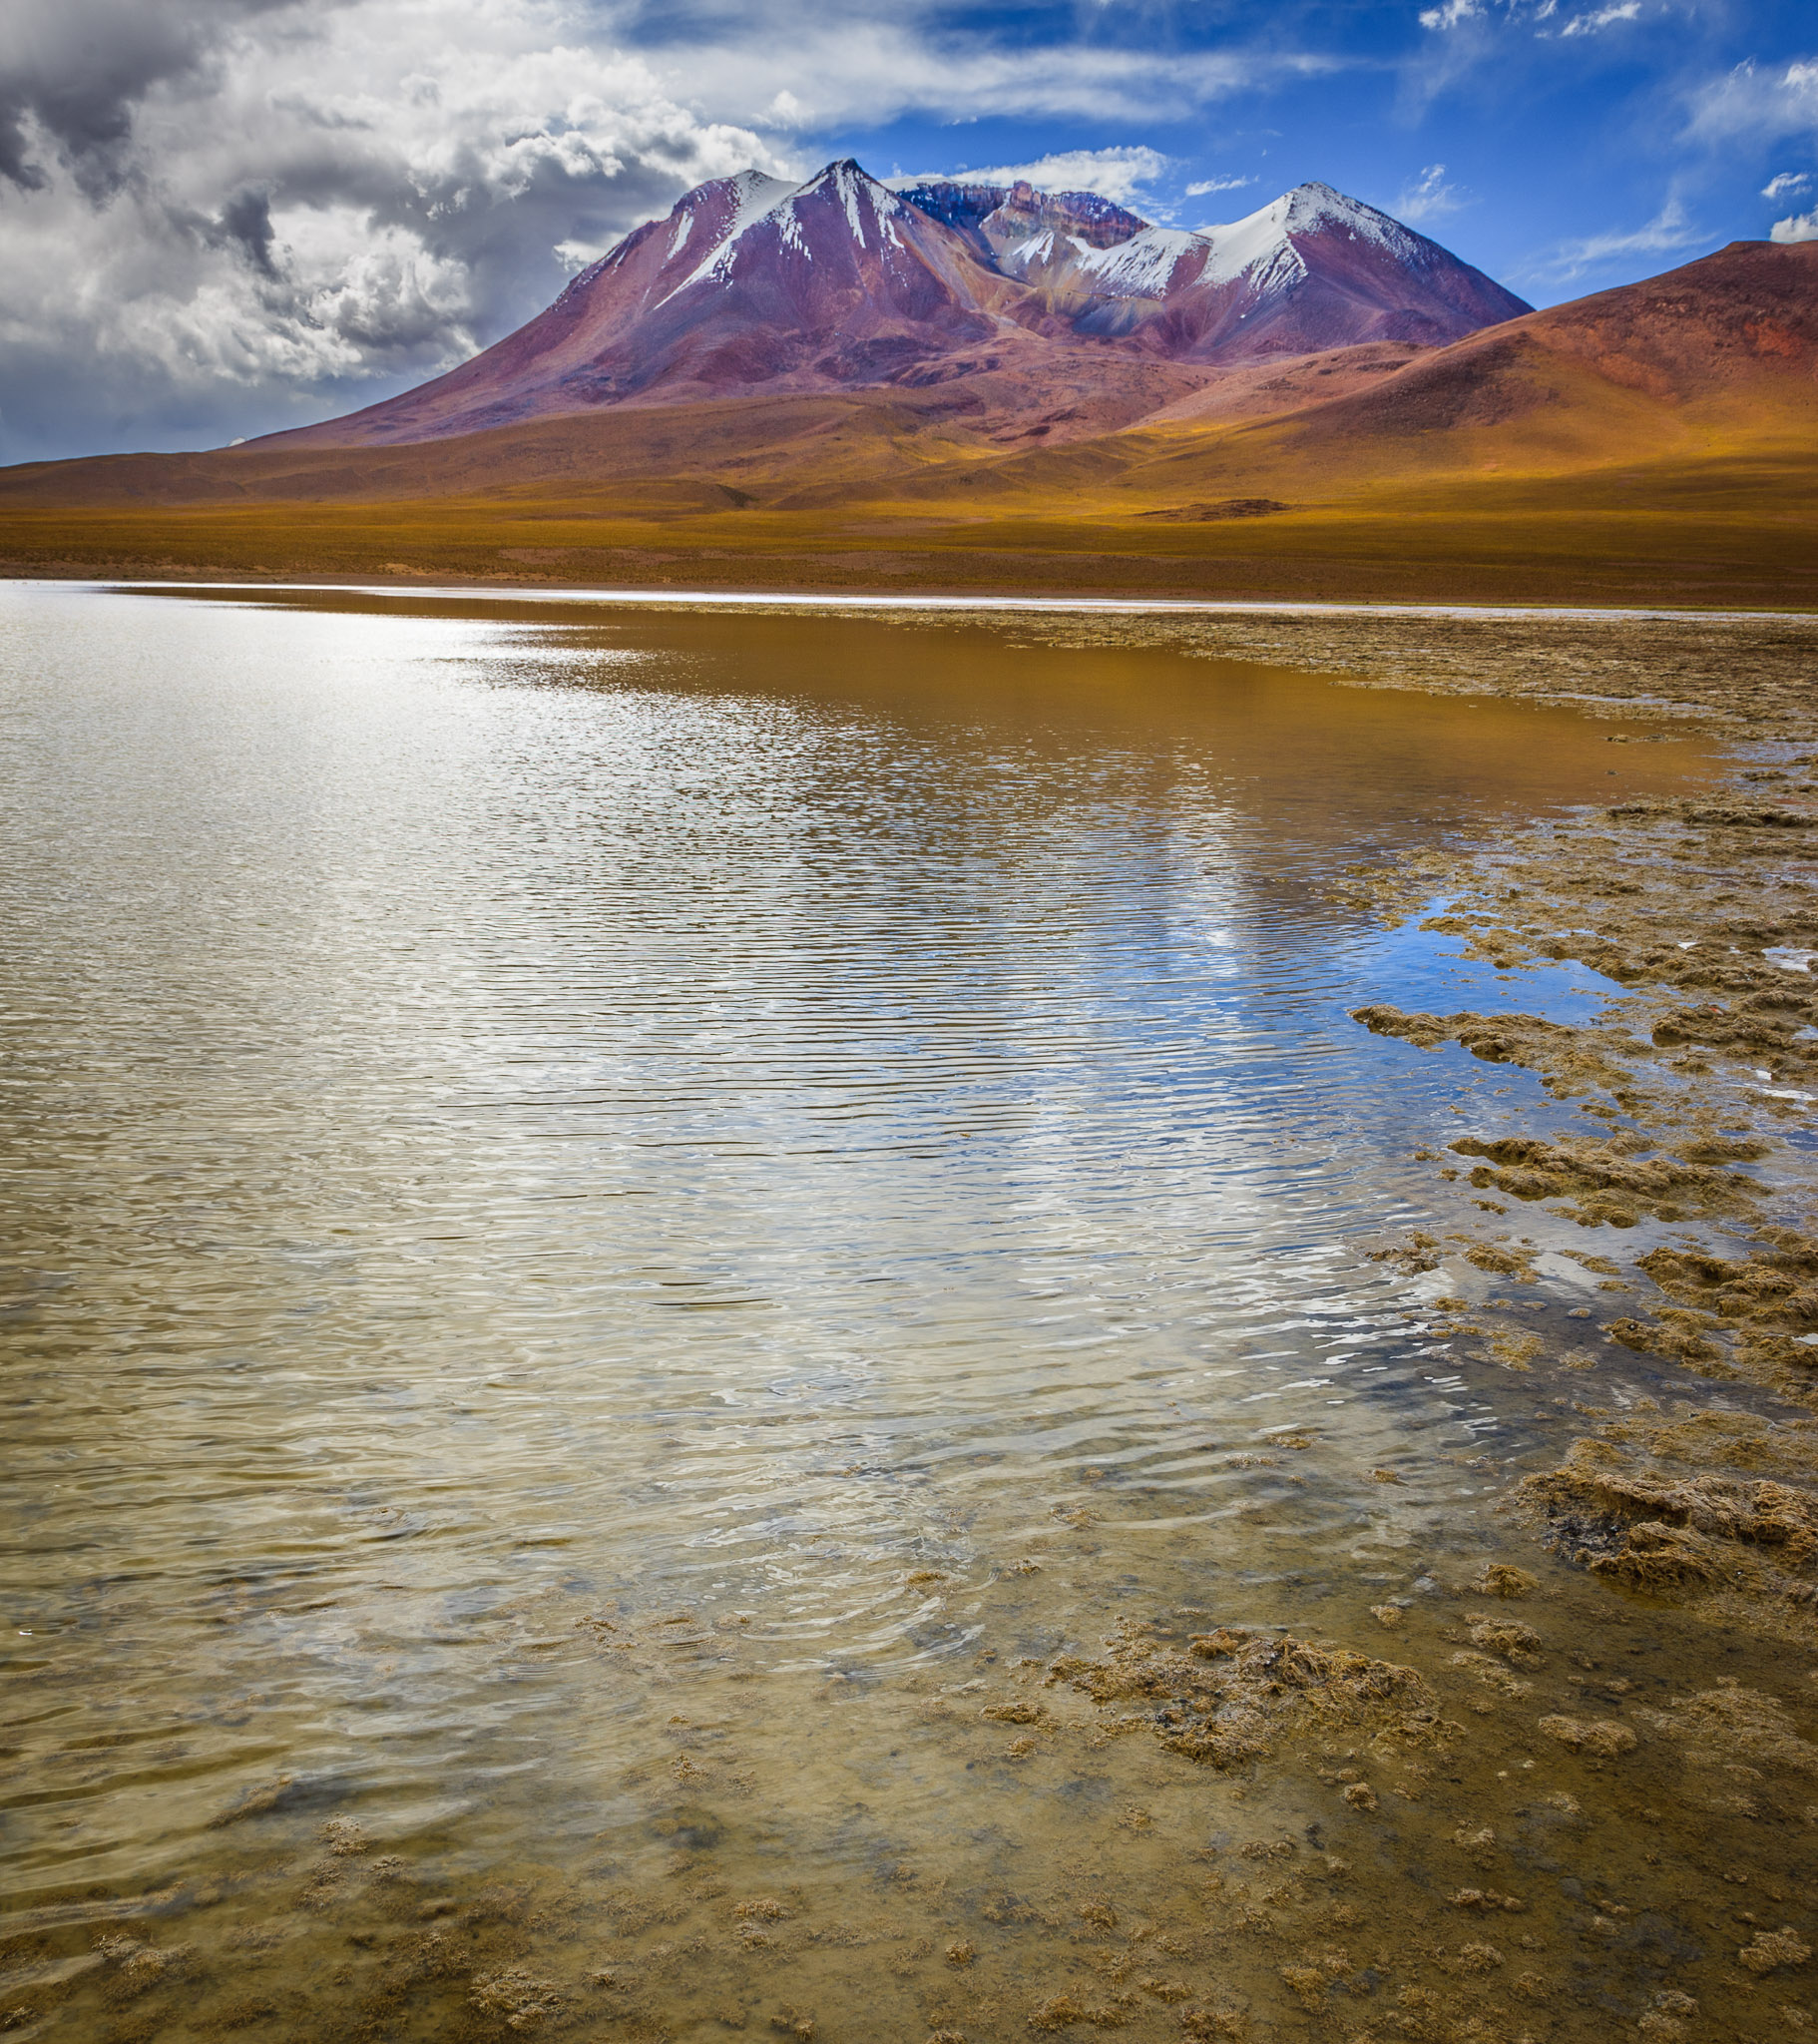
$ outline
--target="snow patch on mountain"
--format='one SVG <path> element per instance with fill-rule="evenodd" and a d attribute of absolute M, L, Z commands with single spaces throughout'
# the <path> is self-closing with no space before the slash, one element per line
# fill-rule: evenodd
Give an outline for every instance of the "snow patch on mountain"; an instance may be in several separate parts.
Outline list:
<path fill-rule="evenodd" d="M 731 194 L 732 204 L 729 216 L 720 226 L 691 272 L 670 290 L 659 303 L 710 275 L 724 273 L 721 265 L 728 256 L 733 244 L 754 224 L 775 210 L 800 188 L 791 187 L 787 181 L 750 169 L 718 183 Z M 689 218 L 689 236 L 700 215 L 696 213 Z M 693 200 L 702 194 L 688 195 Z M 713 188 L 700 188 L 703 193 Z"/>
<path fill-rule="evenodd" d="M 1005 272 L 1023 279 L 1054 282 L 1062 269 L 1067 286 L 1121 299 L 1162 299 L 1182 290 L 1213 289 L 1243 281 L 1260 297 L 1291 292 L 1311 272 L 1296 244 L 1301 238 L 1337 235 L 1378 248 L 1400 263 L 1424 267 L 1433 259 L 1426 244 L 1388 217 L 1317 182 L 1301 186 L 1237 222 L 1193 231 L 1147 226 L 1109 246 L 1092 247 L 1075 235 L 1059 236 L 1050 228 L 1002 251 L 998 260 Z"/>
<path fill-rule="evenodd" d="M 860 192 L 856 165 L 841 163 L 835 171 L 836 188 L 854 238 L 861 247 L 866 246 L 865 225 L 860 206 Z M 894 195 L 886 195 L 892 208 L 897 204 Z"/>
<path fill-rule="evenodd" d="M 1310 181 L 1286 195 L 1289 206 L 1287 232 L 1294 234 L 1310 233 L 1328 227 L 1341 229 L 1354 237 L 1380 246 L 1401 262 L 1421 262 L 1432 246 L 1386 213 L 1340 193 L 1326 184 Z"/>
<path fill-rule="evenodd" d="M 1084 251 L 1079 265 L 1090 287 L 1107 295 L 1122 297 L 1161 297 L 1167 293 L 1183 263 L 1194 261 L 1209 253 L 1204 237 L 1183 230 L 1149 227 L 1128 240 L 1108 248 Z"/>

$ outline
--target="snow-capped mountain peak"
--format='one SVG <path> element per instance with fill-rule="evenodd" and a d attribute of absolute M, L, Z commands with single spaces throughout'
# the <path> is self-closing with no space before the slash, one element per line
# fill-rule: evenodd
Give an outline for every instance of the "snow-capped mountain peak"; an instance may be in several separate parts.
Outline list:
<path fill-rule="evenodd" d="M 837 208 L 854 249 L 879 254 L 903 244 L 894 222 L 904 213 L 904 202 L 851 159 L 835 161 L 798 186 L 750 170 L 718 183 L 732 189 L 732 205 L 713 229 L 710 241 L 683 275 L 668 283 L 659 304 L 704 281 L 726 281 L 746 245 L 763 229 L 773 230 L 778 247 L 803 260 L 813 262 L 817 246 L 824 249 L 825 235 L 811 225 L 817 216 Z M 683 238 L 681 217 L 693 194 L 676 209 L 678 247 L 693 253 L 693 235 Z"/>
<path fill-rule="evenodd" d="M 1087 304 L 1075 315 L 1082 330 L 1112 336 L 1142 334 L 1178 358 L 1288 352 L 1368 338 L 1446 340 L 1522 309 L 1521 301 L 1387 215 L 1321 182 L 1298 186 L 1236 222 L 1189 231 L 1141 224 L 1121 239 L 1090 247 L 1082 240 L 1045 231 L 1001 249 L 997 262 L 1005 272 L 1041 289 L 1057 305 Z"/>
<path fill-rule="evenodd" d="M 1418 260 L 1422 250 L 1433 247 L 1391 217 L 1318 181 L 1302 184 L 1240 222 L 1201 231 L 1222 244 L 1231 238 L 1287 240 L 1322 232 L 1343 234 L 1381 248 L 1402 261 Z"/>
<path fill-rule="evenodd" d="M 786 201 L 798 188 L 752 168 L 689 193 L 671 214 L 672 228 L 665 270 L 679 257 L 693 264 L 665 295 L 670 295 L 710 274 L 730 247 L 748 227 Z M 727 204 L 716 204 L 722 193 Z"/>
<path fill-rule="evenodd" d="M 999 252 L 999 265 L 1008 273 L 1051 289 L 1082 290 L 1119 299 L 1162 299 L 1189 287 L 1215 288 L 1247 277 L 1258 290 L 1276 294 L 1292 290 L 1309 275 L 1309 265 L 1298 245 L 1307 236 L 1335 236 L 1382 251 L 1397 262 L 1420 266 L 1428 245 L 1387 216 L 1318 182 L 1291 190 L 1237 222 L 1192 231 L 1144 225 L 1118 241 L 1097 247 L 1046 230 Z"/>

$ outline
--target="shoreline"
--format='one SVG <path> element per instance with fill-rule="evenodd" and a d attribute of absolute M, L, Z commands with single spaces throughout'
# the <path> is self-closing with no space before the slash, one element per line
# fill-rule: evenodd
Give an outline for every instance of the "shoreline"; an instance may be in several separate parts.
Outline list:
<path fill-rule="evenodd" d="M 155 578 L 77 573 L 14 572 L 0 563 L 0 580 L 47 587 L 204 594 L 237 591 L 311 593 L 644 609 L 756 609 L 772 614 L 806 613 L 943 615 L 976 612 L 995 620 L 1008 616 L 1092 616 L 1351 618 L 1504 622 L 1749 624 L 1781 621 L 1818 623 L 1818 609 L 1476 604 L 1467 602 L 1401 603 L 1335 599 L 1146 597 L 1105 594 L 1058 597 L 1005 593 L 639 588 L 623 589 L 493 579 L 483 582 L 403 577 Z"/>

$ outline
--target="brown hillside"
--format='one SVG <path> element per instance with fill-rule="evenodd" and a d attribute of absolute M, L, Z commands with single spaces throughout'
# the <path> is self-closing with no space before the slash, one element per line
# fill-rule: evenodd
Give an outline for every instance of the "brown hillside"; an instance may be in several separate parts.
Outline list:
<path fill-rule="evenodd" d="M 1655 452 L 1646 436 L 1667 421 L 1719 423 L 1755 435 L 1800 430 L 1818 415 L 1818 245 L 1739 243 L 1670 273 L 1507 322 L 1421 356 L 1374 385 L 1307 408 L 1281 440 L 1299 449 L 1317 446 L 1331 458 L 1346 440 L 1406 443 L 1437 434 L 1459 435 L 1506 427 L 1510 457 L 1520 460 L 1525 447 L 1556 450 L 1572 439 L 1591 453 L 1612 452 L 1631 435 L 1641 436 L 1626 452 Z M 1576 413 L 1571 427 L 1545 413 Z"/>

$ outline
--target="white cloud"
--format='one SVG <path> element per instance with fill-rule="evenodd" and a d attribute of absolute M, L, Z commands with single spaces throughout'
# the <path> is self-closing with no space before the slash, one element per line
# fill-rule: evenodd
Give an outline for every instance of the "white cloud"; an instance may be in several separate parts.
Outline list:
<path fill-rule="evenodd" d="M 1570 279 L 1618 257 L 1636 255 L 1679 252 L 1708 239 L 1702 231 L 1688 223 L 1679 200 L 1669 199 L 1653 219 L 1637 230 L 1614 230 L 1563 246 L 1553 259 L 1540 267 L 1543 275 Z"/>
<path fill-rule="evenodd" d="M 779 90 L 789 93 L 794 110 L 788 127 L 876 129 L 912 112 L 957 124 L 988 117 L 1148 122 L 1189 119 L 1211 102 L 1286 79 L 1334 72 L 1339 61 L 1315 54 L 1242 49 L 1169 51 L 1140 36 L 1124 45 L 1102 39 L 1012 45 L 950 26 L 936 0 L 903 0 L 887 9 L 870 0 L 825 0 L 810 11 L 791 0 L 754 0 L 740 7 L 676 9 L 671 30 L 654 14 L 640 21 L 640 50 L 666 88 L 682 100 L 758 124 Z"/>
<path fill-rule="evenodd" d="M 1606 6 L 1591 13 L 1578 16 L 1568 21 L 1557 33 L 1563 38 L 1567 38 L 1596 33 L 1611 25 L 1636 19 L 1641 12 L 1639 0 L 1619 0 L 1619 4 Z"/>
<path fill-rule="evenodd" d="M 1256 183 L 1255 177 L 1226 176 L 1190 183 L 1184 187 L 1184 196 L 1188 198 L 1202 197 L 1221 192 L 1239 190 Z"/>
<path fill-rule="evenodd" d="M 1689 133 L 1703 141 L 1719 143 L 1742 139 L 1761 145 L 1785 137 L 1818 133 L 1818 57 L 1765 68 L 1751 61 L 1740 64 L 1695 94 Z"/>
<path fill-rule="evenodd" d="M 1439 4 L 1421 11 L 1418 18 L 1423 27 L 1442 34 L 1475 22 L 1488 22 L 1499 15 L 1511 24 L 1532 26 L 1538 39 L 1574 38 L 1593 34 L 1613 25 L 1638 19 L 1643 11 L 1642 0 L 1613 0 L 1608 4 L 1571 18 L 1556 30 L 1539 26 L 1558 17 L 1560 0 L 1441 0 Z"/>
<path fill-rule="evenodd" d="M 1512 22 L 1540 22 L 1552 18 L 1558 10 L 1559 0 L 1441 0 L 1440 4 L 1422 11 L 1418 18 L 1422 26 L 1437 32 L 1451 31 L 1473 21 L 1489 21 L 1497 12 Z"/>
<path fill-rule="evenodd" d="M 586 46 L 567 0 L 227 0 L 211 12 L 169 0 L 9 0 L 31 16 L 0 72 L 0 362 L 11 456 L 101 445 L 206 441 L 322 415 L 453 364 L 548 299 L 579 254 L 597 252 L 699 180 L 754 164 L 781 172 L 800 168 L 749 128 L 707 119 L 671 95 L 641 58 Z M 118 27 L 126 44 L 112 70 L 85 56 Z"/>
<path fill-rule="evenodd" d="M 1763 188 L 1760 196 L 1772 204 L 1798 195 L 1808 188 L 1812 181 L 1810 173 L 1779 173 Z"/>
<path fill-rule="evenodd" d="M 1410 223 L 1428 219 L 1435 219 L 1458 211 L 1470 202 L 1465 189 L 1445 183 L 1446 165 L 1434 164 L 1424 168 L 1417 180 L 1403 188 L 1392 210 L 1399 219 Z"/>
<path fill-rule="evenodd" d="M 1802 215 L 1796 215 L 1774 223 L 1770 233 L 1770 240 L 1777 244 L 1788 244 L 1818 242 L 1818 208 Z"/>
<path fill-rule="evenodd" d="M 1421 25 L 1431 30 L 1443 32 L 1453 29 L 1468 21 L 1482 17 L 1484 10 L 1480 0 L 1444 0 L 1442 5 L 1422 11 L 1419 17 Z"/>
<path fill-rule="evenodd" d="M 975 184 L 1006 185 L 1023 180 L 1046 192 L 1089 191 L 1130 207 L 1143 202 L 1144 190 L 1166 170 L 1169 159 L 1146 145 L 1056 153 L 1020 164 L 965 168 L 890 180 L 892 184 L 907 185 L 948 177 Z M 1190 189 L 1225 189 L 1211 186 Z"/>

